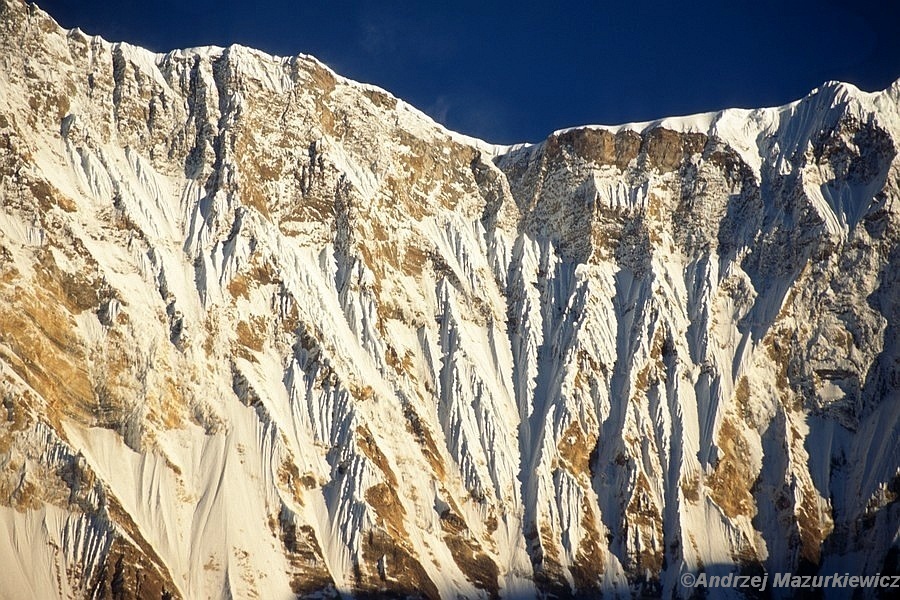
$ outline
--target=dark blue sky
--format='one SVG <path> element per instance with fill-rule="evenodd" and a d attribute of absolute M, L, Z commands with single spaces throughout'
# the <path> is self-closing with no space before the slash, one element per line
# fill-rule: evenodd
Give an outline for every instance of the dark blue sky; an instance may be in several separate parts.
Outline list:
<path fill-rule="evenodd" d="M 266 0 L 239 2 L 200 0 L 38 0 L 38 4 L 63 24 L 116 41 L 125 40 L 158 51 L 199 45 L 240 43 L 280 55 L 311 53 L 345 76 L 384 87 L 453 129 L 494 142 L 538 141 L 555 129 L 587 123 L 609 124 L 714 110 L 731 106 L 752 107 L 784 104 L 830 79 L 849 81 L 868 91 L 884 88 L 900 75 L 900 2 L 894 0 L 756 0 L 557 2 L 497 2 L 458 0 L 427 2 Z"/>

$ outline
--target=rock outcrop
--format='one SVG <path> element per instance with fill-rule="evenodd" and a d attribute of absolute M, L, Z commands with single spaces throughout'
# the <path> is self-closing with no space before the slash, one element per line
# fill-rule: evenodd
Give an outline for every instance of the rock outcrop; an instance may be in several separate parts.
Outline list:
<path fill-rule="evenodd" d="M 0 0 L 0 551 L 0 596 L 127 598 L 396 596 L 494 598 L 692 593 L 678 584 L 682 572 L 887 572 L 896 568 L 900 529 L 900 82 L 876 94 L 831 82 L 786 107 L 722 112 L 619 127 L 584 127 L 555 133 L 539 144 L 503 148 L 454 134 L 384 91 L 344 79 L 310 56 L 277 58 L 243 47 L 189 49 L 161 54 L 63 29 L 39 9 L 18 0 Z"/>

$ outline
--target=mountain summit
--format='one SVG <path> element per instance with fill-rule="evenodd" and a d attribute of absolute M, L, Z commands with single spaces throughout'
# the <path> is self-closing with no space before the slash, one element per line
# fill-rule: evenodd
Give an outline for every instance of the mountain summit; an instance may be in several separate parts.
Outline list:
<path fill-rule="evenodd" d="M 539 144 L 502 147 L 457 135 L 381 89 L 348 81 L 309 56 L 281 58 L 238 46 L 155 53 L 61 28 L 42 10 L 18 0 L 0 0 L 0 555 L 3 598 L 236 598 L 343 597 L 501 598 L 692 595 L 679 581 L 683 573 L 886 573 L 898 570 L 900 510 L 900 82 L 876 94 L 831 82 L 786 107 L 722 112 L 614 127 L 584 127 L 556 132 Z"/>

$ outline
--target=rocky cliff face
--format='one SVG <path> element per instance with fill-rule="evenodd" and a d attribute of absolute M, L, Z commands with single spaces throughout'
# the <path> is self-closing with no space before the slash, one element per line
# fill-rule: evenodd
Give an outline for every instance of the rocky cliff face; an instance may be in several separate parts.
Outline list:
<path fill-rule="evenodd" d="M 45 13 L 18 0 L 0 0 L 0 548 L 0 597 L 229 598 L 396 594 L 435 598 L 690 594 L 677 583 L 682 572 L 788 571 L 873 573 L 897 568 L 900 501 L 900 83 L 872 95 L 835 82 L 786 107 L 718 113 L 621 127 L 589 127 L 557 132 L 541 144 L 501 148 L 453 134 L 385 91 L 345 80 L 311 57 L 276 58 L 244 47 L 190 49 L 162 55 L 61 29 Z"/>

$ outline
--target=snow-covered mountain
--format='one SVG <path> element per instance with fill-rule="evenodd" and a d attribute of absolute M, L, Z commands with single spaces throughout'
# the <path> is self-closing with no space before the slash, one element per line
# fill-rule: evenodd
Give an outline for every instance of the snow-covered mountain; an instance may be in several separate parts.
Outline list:
<path fill-rule="evenodd" d="M 539 144 L 503 148 L 455 134 L 384 91 L 344 79 L 308 55 L 279 59 L 245 47 L 191 49 L 159 54 L 62 29 L 44 12 L 19 0 L 0 0 L 0 598 L 268 598 L 405 595 L 435 598 L 691 595 L 678 581 L 683 572 L 891 572 L 900 559 L 900 82 L 876 94 L 831 82 L 786 107 L 721 112 L 617 127 L 586 127 L 557 132 Z"/>

